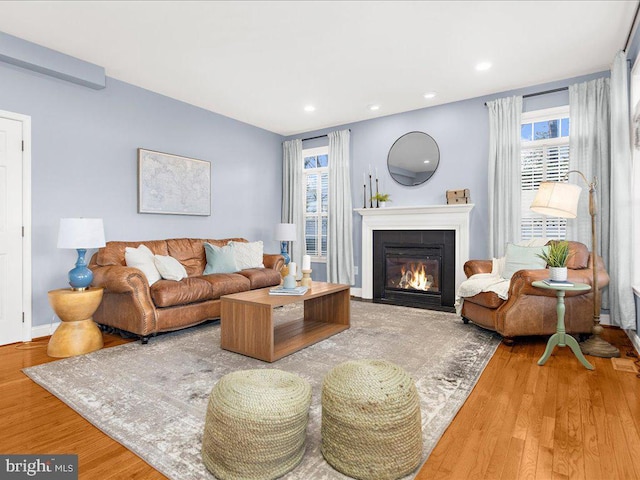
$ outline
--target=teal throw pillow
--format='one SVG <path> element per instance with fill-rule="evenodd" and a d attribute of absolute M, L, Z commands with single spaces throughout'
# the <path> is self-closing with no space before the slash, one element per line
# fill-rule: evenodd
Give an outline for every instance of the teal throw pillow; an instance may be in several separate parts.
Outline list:
<path fill-rule="evenodd" d="M 546 262 L 542 259 L 538 257 L 538 255 L 548 251 L 548 246 L 534 247 L 519 246 L 514 244 L 509 243 L 506 248 L 505 261 L 502 277 L 510 280 L 514 273 L 520 270 L 527 269 L 542 269 L 546 268 Z"/>
<path fill-rule="evenodd" d="M 233 273 L 239 270 L 237 266 L 233 247 L 229 245 L 219 247 L 205 242 L 204 245 L 207 263 L 203 274 L 205 275 L 219 273 Z"/>

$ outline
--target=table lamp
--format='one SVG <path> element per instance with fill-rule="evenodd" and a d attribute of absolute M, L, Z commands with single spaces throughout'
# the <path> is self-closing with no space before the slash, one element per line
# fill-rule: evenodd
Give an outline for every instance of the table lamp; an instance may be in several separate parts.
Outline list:
<path fill-rule="evenodd" d="M 77 249 L 78 258 L 74 268 L 69 271 L 69 283 L 73 290 L 77 290 L 81 291 L 87 289 L 90 285 L 93 279 L 93 273 L 87 266 L 85 259 L 86 250 L 92 248 L 99 248 L 105 246 L 105 240 L 103 224 L 103 220 L 98 218 L 61 218 L 60 222 L 57 248 Z"/>
<path fill-rule="evenodd" d="M 288 251 L 288 242 L 296 240 L 296 225 L 292 223 L 280 223 L 276 226 L 275 235 L 275 239 L 281 241 L 281 254 L 283 255 L 284 259 L 285 266 L 287 266 L 291 260 Z"/>
<path fill-rule="evenodd" d="M 536 195 L 530 207 L 532 211 L 546 215 L 567 218 L 576 218 L 579 198 L 582 189 L 577 185 L 566 183 L 570 173 L 578 173 L 589 187 L 589 211 L 591 218 L 591 250 L 592 285 L 594 293 L 593 300 L 593 323 L 592 336 L 579 345 L 584 354 L 607 358 L 620 356 L 620 351 L 599 336 L 603 329 L 600 325 L 600 295 L 598 284 L 596 259 L 597 255 L 596 240 L 596 225 L 595 218 L 597 214 L 596 195 L 597 178 L 595 176 L 590 183 L 582 172 L 575 170 L 571 170 L 566 173 L 561 182 L 542 182 Z"/>

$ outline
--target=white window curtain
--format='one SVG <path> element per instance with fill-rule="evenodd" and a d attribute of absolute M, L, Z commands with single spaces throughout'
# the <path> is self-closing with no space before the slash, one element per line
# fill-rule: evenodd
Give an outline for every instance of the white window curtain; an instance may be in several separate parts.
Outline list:
<path fill-rule="evenodd" d="M 353 258 L 353 246 L 352 209 L 349 153 L 350 149 L 350 134 L 349 130 L 329 132 L 329 202 L 327 252 L 327 278 L 329 282 L 354 285 Z"/>
<path fill-rule="evenodd" d="M 283 142 L 283 189 L 281 219 L 283 223 L 293 223 L 296 227 L 296 241 L 291 242 L 291 250 L 289 253 L 292 261 L 296 262 L 297 265 L 302 265 L 302 258 L 305 247 L 304 242 L 304 219 L 303 206 L 304 204 L 302 142 L 299 138 L 292 140 Z"/>
<path fill-rule="evenodd" d="M 632 210 L 632 162 L 630 128 L 628 71 L 626 53 L 619 50 L 614 59 L 611 71 L 610 87 L 611 101 L 611 147 L 610 190 L 611 194 L 610 205 L 610 237 L 609 272 L 611 279 L 609 287 L 609 297 L 610 319 L 613 324 L 625 329 L 636 329 L 632 282 L 633 248 L 630 227 L 633 223 Z"/>
<path fill-rule="evenodd" d="M 514 96 L 487 102 L 490 130 L 488 195 L 489 203 L 489 230 L 491 255 L 495 257 L 502 257 L 507 242 L 516 242 L 520 240 L 521 198 L 521 180 L 520 175 L 521 151 L 521 130 L 522 96 Z"/>
<path fill-rule="evenodd" d="M 610 182 L 610 125 L 609 121 L 610 109 L 609 78 L 601 78 L 569 86 L 570 106 L 570 170 L 581 171 L 590 182 L 596 176 L 598 181 L 597 189 L 596 246 L 598 252 L 603 258 L 605 264 L 609 269 L 609 244 L 610 192 L 609 188 Z M 578 207 L 578 216 L 574 219 L 569 219 L 567 223 L 567 239 L 581 242 L 588 246 L 590 250 L 594 248 L 591 244 L 591 217 L 589 213 L 589 197 L 587 185 L 577 174 L 570 174 L 569 181 L 577 184 L 583 188 Z M 609 309 L 608 289 L 604 289 L 602 297 L 602 308 Z"/>

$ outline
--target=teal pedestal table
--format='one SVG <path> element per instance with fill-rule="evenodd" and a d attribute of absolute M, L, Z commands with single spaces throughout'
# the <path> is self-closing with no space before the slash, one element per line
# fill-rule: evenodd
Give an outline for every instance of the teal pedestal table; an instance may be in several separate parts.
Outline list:
<path fill-rule="evenodd" d="M 565 305 L 564 300 L 566 291 L 586 291 L 591 290 L 591 286 L 586 284 L 576 283 L 572 286 L 549 285 L 543 281 L 535 281 L 531 284 L 537 288 L 547 289 L 555 291 L 557 300 L 557 328 L 556 333 L 551 336 L 548 342 L 544 354 L 537 362 L 541 367 L 547 361 L 556 346 L 563 347 L 568 346 L 583 365 L 590 370 L 594 370 L 594 366 L 589 363 L 584 356 L 576 340 L 570 335 L 566 334 L 564 319 L 565 313 Z"/>

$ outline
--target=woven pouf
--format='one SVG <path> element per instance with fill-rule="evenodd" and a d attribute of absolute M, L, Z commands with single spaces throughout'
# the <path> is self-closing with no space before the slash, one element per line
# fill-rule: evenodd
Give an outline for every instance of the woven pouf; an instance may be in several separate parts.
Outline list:
<path fill-rule="evenodd" d="M 305 449 L 305 439 L 311 395 L 311 388 L 308 382 L 296 375 L 275 369 L 257 369 L 230 373 L 220 379 L 210 394 L 202 442 L 202 458 L 207 469 L 219 479 L 275 479 L 295 468 L 302 459 Z"/>
<path fill-rule="evenodd" d="M 332 369 L 325 377 L 322 390 L 322 453 L 329 464 L 342 473 L 358 479 L 377 480 L 396 479 L 407 475 L 419 466 L 422 452 L 421 414 L 418 394 L 413 379 L 400 367 L 385 360 L 357 360 L 343 363 Z"/>

